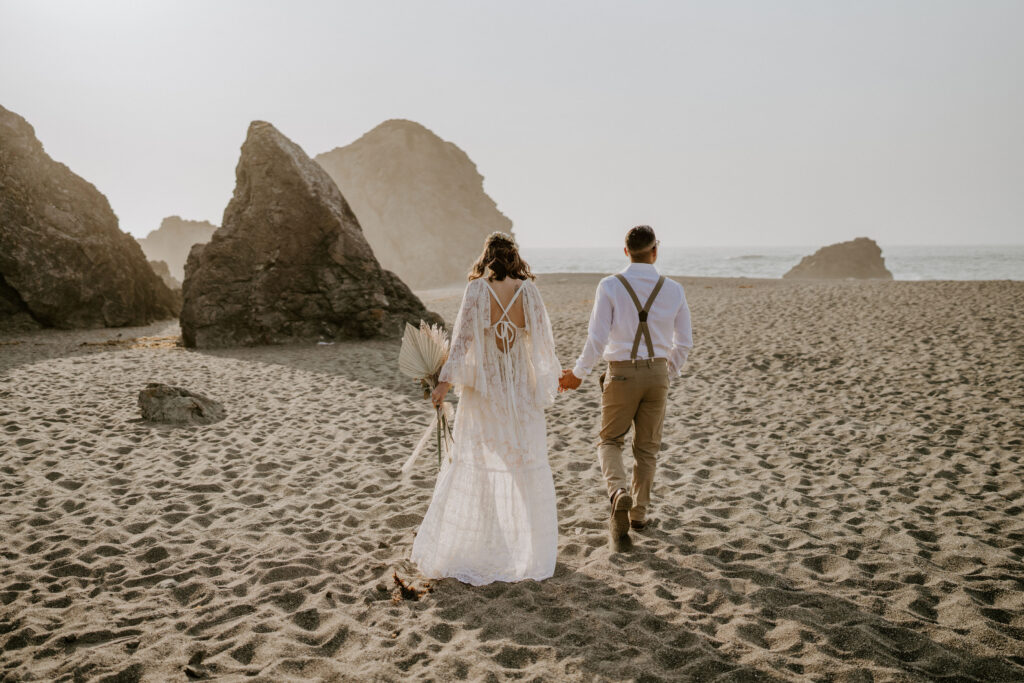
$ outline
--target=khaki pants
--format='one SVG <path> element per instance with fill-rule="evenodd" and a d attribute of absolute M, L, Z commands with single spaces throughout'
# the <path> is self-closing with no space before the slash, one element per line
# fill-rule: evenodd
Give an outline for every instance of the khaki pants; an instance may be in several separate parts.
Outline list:
<path fill-rule="evenodd" d="M 643 521 L 646 517 L 656 464 L 656 457 L 661 445 L 662 430 L 670 381 L 667 360 L 660 358 L 648 360 L 610 362 L 604 379 L 602 395 L 602 420 L 598 453 L 609 496 L 620 488 L 628 488 L 634 502 L 629 514 L 631 520 Z M 624 439 L 632 426 L 634 430 L 633 448 L 634 463 L 631 486 L 627 487 L 627 483 L 622 454 Z"/>

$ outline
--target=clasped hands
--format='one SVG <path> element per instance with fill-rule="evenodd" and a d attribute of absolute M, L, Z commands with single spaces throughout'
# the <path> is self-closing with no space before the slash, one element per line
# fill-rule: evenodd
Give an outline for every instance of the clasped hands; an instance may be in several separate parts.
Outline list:
<path fill-rule="evenodd" d="M 576 389 L 581 385 L 582 380 L 574 375 L 571 369 L 565 369 L 562 373 L 559 379 L 559 393 Z"/>
<path fill-rule="evenodd" d="M 576 377 L 570 369 L 566 369 L 562 373 L 559 379 L 559 393 L 577 389 L 581 385 L 582 380 Z M 431 402 L 435 407 L 439 407 L 449 391 L 451 386 L 450 382 L 439 382 L 432 392 L 430 398 Z"/>

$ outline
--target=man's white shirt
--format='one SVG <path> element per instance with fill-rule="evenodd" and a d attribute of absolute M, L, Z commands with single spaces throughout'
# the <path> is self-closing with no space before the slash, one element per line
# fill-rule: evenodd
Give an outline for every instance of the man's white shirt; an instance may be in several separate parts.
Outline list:
<path fill-rule="evenodd" d="M 598 286 L 589 323 L 587 342 L 572 372 L 578 379 L 583 379 L 602 358 L 607 361 L 629 360 L 639 324 L 638 311 L 623 284 L 614 276 L 603 278 Z M 649 311 L 648 325 L 654 350 L 653 358 L 665 358 L 668 362 L 670 376 L 678 376 L 693 346 L 690 313 L 682 285 L 667 278 Z M 622 273 L 630 283 L 643 306 L 660 276 L 654 264 L 631 263 Z M 637 352 L 638 359 L 649 358 L 646 342 L 642 337 Z"/>

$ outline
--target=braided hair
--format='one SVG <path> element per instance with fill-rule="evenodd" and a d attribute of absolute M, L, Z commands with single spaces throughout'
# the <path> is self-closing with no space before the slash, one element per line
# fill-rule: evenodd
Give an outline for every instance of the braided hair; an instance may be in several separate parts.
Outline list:
<path fill-rule="evenodd" d="M 508 277 L 519 280 L 536 279 L 527 264 L 521 257 L 513 236 L 503 232 L 493 232 L 486 238 L 482 254 L 474 264 L 467 277 L 470 281 L 483 277 L 489 269 L 488 281 L 501 281 Z"/>

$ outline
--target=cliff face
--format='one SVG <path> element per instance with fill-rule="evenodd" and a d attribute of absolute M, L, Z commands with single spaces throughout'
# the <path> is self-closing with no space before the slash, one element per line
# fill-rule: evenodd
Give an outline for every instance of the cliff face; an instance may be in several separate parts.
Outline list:
<path fill-rule="evenodd" d="M 167 263 L 159 260 L 151 260 L 149 263 L 154 272 L 158 275 L 168 288 L 173 291 L 181 289 L 181 282 L 172 276 Z"/>
<path fill-rule="evenodd" d="M 212 347 L 267 344 L 324 338 L 337 339 L 400 335 L 405 323 L 440 322 L 396 275 L 381 268 L 365 239 L 356 218 L 332 179 L 297 146 L 269 123 L 258 121 L 251 123 L 236 169 L 236 188 L 223 216 L 223 224 L 208 243 L 193 245 L 186 265 L 181 320 L 182 335 L 185 346 Z"/>
<path fill-rule="evenodd" d="M 64 165 L 49 158 L 33 129 L 22 117 L 0 106 L 0 326 L 8 317 L 24 323 L 27 316 L 40 325 L 61 328 L 140 325 L 177 315 L 179 308 L 174 295 L 152 270 L 136 240 L 119 229 L 118 221 L 104 195 Z"/>
<path fill-rule="evenodd" d="M 442 139 L 420 124 L 405 120 L 388 120 L 376 127 L 351 144 L 314 157 L 334 180 L 354 211 L 373 250 L 383 267 L 393 271 L 412 287 L 423 288 L 447 285 L 465 281 L 465 275 L 482 250 L 484 238 L 493 231 L 512 232 L 512 222 L 499 211 L 494 201 L 483 190 L 483 178 L 472 161 L 459 147 Z"/>
<path fill-rule="evenodd" d="M 209 222 L 182 219 L 178 216 L 171 216 L 163 219 L 159 228 L 150 232 L 147 237 L 137 240 L 150 261 L 162 261 L 166 263 L 173 278 L 179 282 L 184 279 L 184 267 L 189 251 L 194 244 L 203 244 L 209 241 L 217 227 Z"/>

